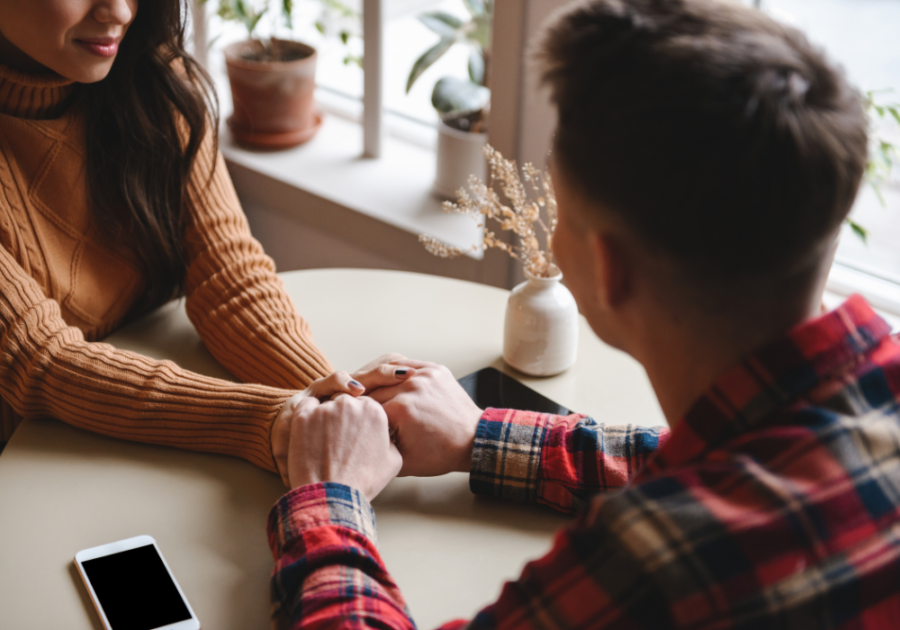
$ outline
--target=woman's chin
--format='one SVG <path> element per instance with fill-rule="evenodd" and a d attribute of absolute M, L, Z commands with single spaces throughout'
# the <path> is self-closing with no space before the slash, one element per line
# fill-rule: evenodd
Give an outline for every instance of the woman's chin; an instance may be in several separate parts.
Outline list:
<path fill-rule="evenodd" d="M 106 78 L 111 70 L 115 57 L 101 58 L 82 51 L 76 51 L 76 54 L 68 55 L 59 63 L 45 63 L 48 69 L 76 83 L 96 83 Z"/>
<path fill-rule="evenodd" d="M 64 76 L 78 83 L 96 83 L 106 78 L 111 70 L 112 64 L 111 59 L 109 62 L 74 68 L 65 73 L 59 73 Z"/>

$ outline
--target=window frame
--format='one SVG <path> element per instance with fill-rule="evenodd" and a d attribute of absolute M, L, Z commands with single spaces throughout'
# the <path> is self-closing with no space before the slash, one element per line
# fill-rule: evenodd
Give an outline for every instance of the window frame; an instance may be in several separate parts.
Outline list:
<path fill-rule="evenodd" d="M 489 142 L 503 154 L 521 163 L 531 162 L 543 168 L 549 150 L 555 116 L 547 93 L 539 86 L 534 73 L 528 71 L 527 52 L 544 22 L 559 6 L 558 0 L 495 0 L 493 25 L 492 74 L 492 110 L 505 112 L 504 116 L 493 116 L 489 131 Z M 433 150 L 436 134 L 434 127 L 384 111 L 381 87 L 383 44 L 379 31 L 384 22 L 384 0 L 363 0 L 364 34 L 377 33 L 364 52 L 364 93 L 362 102 L 321 88 L 317 89 L 317 100 L 331 113 L 360 124 L 364 155 L 376 159 L 382 154 L 386 133 L 403 141 Z M 847 296 L 859 292 L 876 308 L 900 319 L 900 285 L 837 259 L 833 265 L 825 289 L 833 296 Z M 205 22 L 206 8 L 199 0 L 192 0 L 191 22 L 195 54 L 202 63 L 207 64 L 206 45 L 208 35 Z M 513 286 L 525 278 L 520 267 L 508 260 L 508 286 Z M 748 0 L 758 8 L 762 0 Z"/>

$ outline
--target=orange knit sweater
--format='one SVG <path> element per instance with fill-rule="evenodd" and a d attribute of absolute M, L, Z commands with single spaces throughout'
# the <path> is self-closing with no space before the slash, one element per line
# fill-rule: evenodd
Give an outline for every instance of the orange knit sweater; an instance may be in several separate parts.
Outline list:
<path fill-rule="evenodd" d="M 186 278 L 186 306 L 189 317 L 209 350 L 226 369 L 246 384 L 236 384 L 191 373 L 167 361 L 158 361 L 97 342 L 121 325 L 146 283 L 128 244 L 106 240 L 94 221 L 86 191 L 83 119 L 70 99 L 77 86 L 59 76 L 25 75 L 0 66 L 0 398 L 0 442 L 7 440 L 22 417 L 54 417 L 79 427 L 119 438 L 238 456 L 268 470 L 275 470 L 270 443 L 270 427 L 286 398 L 331 371 L 275 274 L 274 265 L 251 235 L 221 156 L 214 152 L 210 135 L 197 159 L 189 196 L 191 221 L 184 237 L 189 260 Z M 206 179 L 214 163 L 215 173 L 210 187 Z"/>

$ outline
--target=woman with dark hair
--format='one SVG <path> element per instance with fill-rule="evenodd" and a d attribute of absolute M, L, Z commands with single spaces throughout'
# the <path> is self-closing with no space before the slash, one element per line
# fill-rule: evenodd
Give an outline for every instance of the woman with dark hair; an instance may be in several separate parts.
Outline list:
<path fill-rule="evenodd" d="M 216 102 L 208 74 L 184 51 L 184 0 L 103 0 L 0 0 L 0 397 L 0 449 L 23 417 L 51 416 L 86 429 L 120 438 L 240 456 L 263 468 L 280 472 L 293 406 L 290 398 L 333 370 L 316 346 L 274 272 L 274 265 L 251 235 L 216 144 Z M 204 377 L 175 366 L 96 342 L 123 324 L 177 296 L 186 296 L 187 313 L 212 355 L 245 385 Z M 359 394 L 363 387 L 342 373 L 316 385 L 316 396 L 337 390 Z"/>

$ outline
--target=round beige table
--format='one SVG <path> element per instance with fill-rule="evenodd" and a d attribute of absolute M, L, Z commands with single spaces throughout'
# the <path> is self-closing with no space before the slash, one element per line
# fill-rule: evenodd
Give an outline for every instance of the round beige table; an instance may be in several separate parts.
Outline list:
<path fill-rule="evenodd" d="M 85 629 L 100 627 L 71 561 L 78 550 L 141 534 L 154 536 L 206 630 L 269 629 L 269 578 L 272 562 L 264 530 L 269 507 L 285 490 L 278 478 L 238 459 L 130 443 L 87 433 L 51 419 L 24 421 L 0 457 L 0 628 L 14 630 Z M 599 343 L 582 319 L 577 364 L 561 376 L 535 380 L 509 370 L 500 359 L 506 291 L 462 281 L 402 272 L 350 270 L 316 270 L 282 274 L 288 292 L 312 328 L 316 342 L 337 368 L 351 370 L 389 350 L 447 365 L 458 378 L 490 364 L 509 373 L 567 407 L 611 423 L 661 424 L 664 420 L 642 369 L 632 359 Z M 419 627 L 427 629 L 453 618 L 468 617 L 497 597 L 504 580 L 516 577 L 526 561 L 549 550 L 553 533 L 567 518 L 545 509 L 472 496 L 463 473 L 437 478 L 396 480 L 375 500 L 380 553 L 402 590 Z M 172 303 L 109 337 L 107 343 L 174 362 L 203 374 L 232 378 L 207 352 L 186 316 L 182 302 Z"/>

